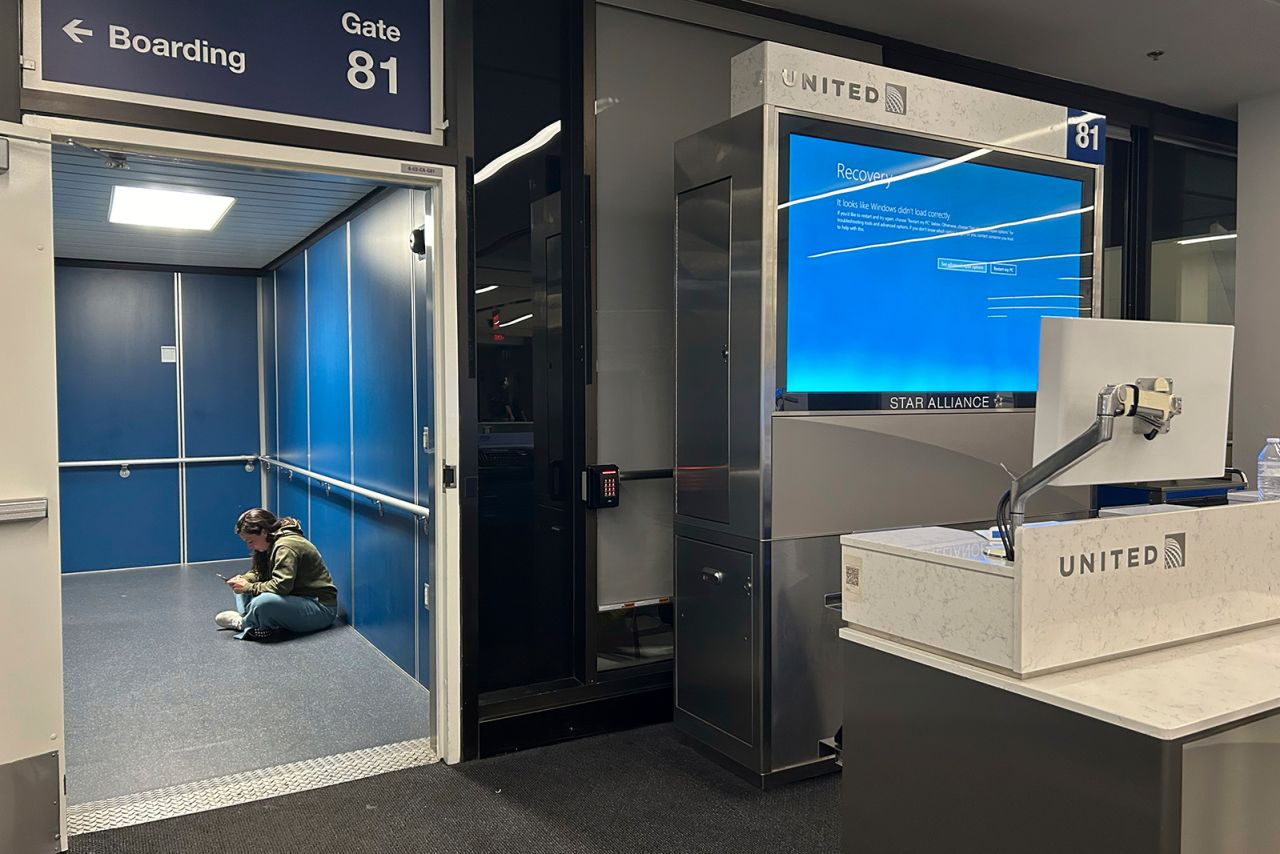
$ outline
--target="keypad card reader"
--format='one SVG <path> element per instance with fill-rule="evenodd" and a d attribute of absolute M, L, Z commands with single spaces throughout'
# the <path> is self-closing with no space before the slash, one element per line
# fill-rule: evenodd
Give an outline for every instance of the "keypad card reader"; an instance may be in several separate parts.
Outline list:
<path fill-rule="evenodd" d="M 611 508 L 619 506 L 619 480 L 620 471 L 617 465 L 605 464 L 589 465 L 586 472 L 585 496 L 588 507 L 592 509 Z"/>

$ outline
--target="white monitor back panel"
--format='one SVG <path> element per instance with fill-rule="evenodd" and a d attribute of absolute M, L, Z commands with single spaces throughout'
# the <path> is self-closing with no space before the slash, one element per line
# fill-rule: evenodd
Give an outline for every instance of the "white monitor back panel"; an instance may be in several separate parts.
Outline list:
<path fill-rule="evenodd" d="M 1107 385 L 1131 383 L 1142 377 L 1171 377 L 1174 394 L 1182 398 L 1182 414 L 1174 417 L 1170 431 L 1151 440 L 1133 431 L 1133 418 L 1116 418 L 1114 438 L 1080 463 L 1051 482 L 1055 487 L 1212 477 L 1222 476 L 1225 460 L 1234 331 L 1232 326 L 1081 318 L 1047 317 L 1042 319 L 1037 406 L 1033 457 L 1037 464 L 1090 426 L 1096 417 L 1098 392 Z"/>

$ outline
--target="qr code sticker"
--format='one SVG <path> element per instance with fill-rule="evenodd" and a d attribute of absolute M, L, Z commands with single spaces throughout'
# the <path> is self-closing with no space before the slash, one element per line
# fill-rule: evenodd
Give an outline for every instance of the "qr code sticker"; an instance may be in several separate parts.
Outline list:
<path fill-rule="evenodd" d="M 860 586 L 860 582 L 861 566 L 855 563 L 850 563 L 845 565 L 845 582 L 846 586 L 855 588 Z"/>
<path fill-rule="evenodd" d="M 863 597 L 863 588 L 861 582 L 862 558 L 847 558 L 844 564 L 844 583 L 843 598 L 850 602 L 861 602 Z"/>

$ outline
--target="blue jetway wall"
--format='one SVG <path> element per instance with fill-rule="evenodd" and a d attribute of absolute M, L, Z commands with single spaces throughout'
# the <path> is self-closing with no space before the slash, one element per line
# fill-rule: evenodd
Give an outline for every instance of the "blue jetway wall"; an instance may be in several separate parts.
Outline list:
<path fill-rule="evenodd" d="M 394 189 L 268 274 L 264 291 L 264 353 L 273 353 L 266 382 L 268 409 L 268 449 L 275 444 L 282 462 L 411 502 L 428 503 L 415 492 L 421 426 L 429 423 L 429 377 L 415 373 L 415 354 L 430 341 L 414 329 L 430 326 L 422 299 L 415 313 L 415 262 L 408 240 L 412 229 L 423 224 L 422 192 Z M 428 683 L 427 656 L 420 654 L 419 638 L 427 633 L 421 590 L 428 577 L 426 537 L 412 515 L 385 505 L 381 510 L 371 501 L 276 468 L 269 477 L 268 500 L 276 513 L 297 517 L 325 557 L 338 587 L 342 616 L 404 671 Z"/>
<path fill-rule="evenodd" d="M 432 422 L 431 311 L 424 264 L 411 253 L 409 235 L 426 217 L 423 191 L 393 190 L 324 233 L 306 248 L 259 278 L 59 264 L 56 283 L 61 461 L 77 461 L 266 455 L 306 470 L 424 505 L 432 489 L 430 455 L 419 456 L 422 428 Z M 412 515 L 275 468 L 266 479 L 265 496 L 258 468 L 248 474 L 242 462 L 131 466 L 125 479 L 118 464 L 62 470 L 64 572 L 176 564 L 184 561 L 193 562 L 243 557 L 246 551 L 232 529 L 239 512 L 264 503 L 276 513 L 297 517 L 324 556 L 338 588 L 341 616 L 406 672 L 428 683 L 429 634 L 422 590 L 429 577 L 430 541 Z M 161 357 L 166 347 L 181 347 L 176 362 Z"/>
<path fill-rule="evenodd" d="M 212 275 L 58 264 L 55 276 L 60 462 L 256 455 L 259 443 L 257 280 L 251 276 Z M 232 529 L 236 514 L 260 502 L 260 477 L 239 462 L 132 466 L 124 479 L 119 465 L 63 468 L 60 477 L 62 504 L 62 570 L 70 572 L 175 564 L 184 560 L 196 562 L 242 557 L 246 551 Z M 171 359 L 162 348 L 174 348 Z"/>

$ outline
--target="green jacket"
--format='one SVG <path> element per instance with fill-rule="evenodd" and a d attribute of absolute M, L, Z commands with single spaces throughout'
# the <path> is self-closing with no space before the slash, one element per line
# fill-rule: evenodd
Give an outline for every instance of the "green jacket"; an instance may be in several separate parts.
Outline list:
<path fill-rule="evenodd" d="M 311 597 L 328 606 L 337 606 L 337 592 L 323 559 L 317 549 L 296 530 L 285 529 L 273 544 L 269 552 L 253 554 L 253 568 L 243 575 L 250 594 L 273 593 L 283 596 L 292 595 Z"/>

